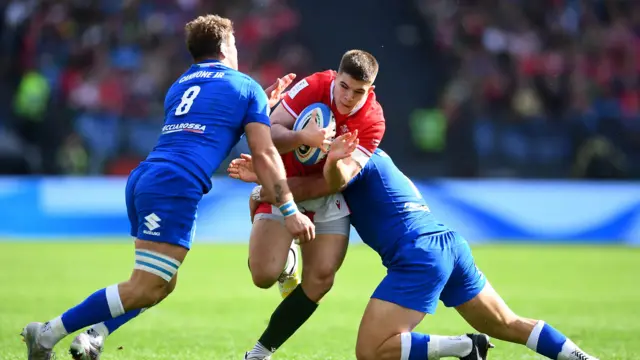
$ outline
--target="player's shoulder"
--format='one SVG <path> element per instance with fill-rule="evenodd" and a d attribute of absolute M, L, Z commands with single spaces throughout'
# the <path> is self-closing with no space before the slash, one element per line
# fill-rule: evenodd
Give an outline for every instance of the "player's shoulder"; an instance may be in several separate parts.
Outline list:
<path fill-rule="evenodd" d="M 385 152 L 381 149 L 377 148 L 373 153 L 369 160 L 365 166 L 365 167 L 369 172 L 373 171 L 377 172 L 381 172 L 388 171 L 390 168 L 395 166 L 392 158 Z"/>
<path fill-rule="evenodd" d="M 289 93 L 292 98 L 297 94 L 303 90 L 307 88 L 314 89 L 312 90 L 320 91 L 325 88 L 328 88 L 333 80 L 336 76 L 336 72 L 332 70 L 325 70 L 327 71 L 317 72 L 307 76 L 301 80 L 293 87 L 291 89 Z"/>
<path fill-rule="evenodd" d="M 319 84 L 329 84 L 335 79 L 337 75 L 336 71 L 332 70 L 326 70 L 324 71 L 316 72 L 304 78 L 304 80 Z"/>
<path fill-rule="evenodd" d="M 236 83 L 238 87 L 242 90 L 243 95 L 247 97 L 251 97 L 258 96 L 256 97 L 266 96 L 261 85 L 257 82 L 254 78 L 247 74 L 238 70 L 227 68 L 226 72 L 228 74 L 232 81 Z"/>
<path fill-rule="evenodd" d="M 226 67 L 224 68 L 225 76 L 227 76 L 234 81 L 236 81 L 243 84 L 247 84 L 252 86 L 257 85 L 257 83 L 252 77 L 247 74 L 235 69 L 234 69 Z"/>

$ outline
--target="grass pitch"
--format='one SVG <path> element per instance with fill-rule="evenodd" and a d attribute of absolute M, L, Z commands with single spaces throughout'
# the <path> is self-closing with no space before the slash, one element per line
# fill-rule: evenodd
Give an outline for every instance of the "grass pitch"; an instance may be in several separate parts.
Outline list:
<path fill-rule="evenodd" d="M 562 331 L 584 349 L 604 360 L 640 359 L 640 249 L 609 247 L 493 245 L 473 247 L 478 265 L 514 310 L 524 316 L 543 319 Z M 259 336 L 280 299 L 276 289 L 262 290 L 253 287 L 246 264 L 247 245 L 209 245 L 197 244 L 181 269 L 176 292 L 161 304 L 124 326 L 107 340 L 103 360 L 188 359 L 242 359 L 244 351 L 250 349 Z M 18 335 L 23 325 L 31 321 L 45 321 L 75 305 L 96 289 L 124 280 L 129 276 L 133 263 L 133 245 L 123 242 L 26 243 L 0 242 L 0 360 L 26 359 L 26 350 Z M 273 359 L 307 360 L 354 359 L 354 347 L 359 320 L 369 296 L 383 276 L 384 271 L 376 254 L 366 247 L 360 245 L 351 247 L 333 288 L 309 322 L 280 349 Z M 440 305 L 436 316 L 426 318 L 416 331 L 436 334 L 460 334 L 471 330 L 453 311 Z M 490 354 L 490 358 L 506 360 L 543 358 L 523 347 L 495 341 L 497 347 Z M 57 345 L 58 358 L 65 359 L 71 335 Z"/>

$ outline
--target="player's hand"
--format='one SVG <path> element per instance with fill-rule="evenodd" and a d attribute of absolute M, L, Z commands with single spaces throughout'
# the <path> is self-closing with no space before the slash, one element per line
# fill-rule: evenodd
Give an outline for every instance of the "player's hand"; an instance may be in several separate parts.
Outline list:
<path fill-rule="evenodd" d="M 229 177 L 251 183 L 258 183 L 259 185 L 259 180 L 253 168 L 252 158 L 251 155 L 241 154 L 239 158 L 233 159 L 228 166 L 227 170 Z"/>
<path fill-rule="evenodd" d="M 359 143 L 359 139 L 357 138 L 358 132 L 356 129 L 356 131 L 343 134 L 334 140 L 331 144 L 331 148 L 328 154 L 328 161 L 336 161 L 350 157 L 357 147 Z"/>
<path fill-rule="evenodd" d="M 320 148 L 322 152 L 327 152 L 331 143 L 331 139 L 335 136 L 336 132 L 335 125 L 327 128 L 321 128 L 318 126 L 316 121 L 311 120 L 307 126 L 304 129 L 300 130 L 302 137 L 303 144 L 311 147 Z M 317 116 L 317 109 L 314 109 L 310 118 L 315 119 Z"/>
<path fill-rule="evenodd" d="M 265 91 L 268 97 L 268 103 L 270 108 L 275 107 L 278 102 L 285 97 L 286 93 L 284 90 L 291 85 L 291 84 L 296 77 L 296 74 L 290 73 L 285 76 L 277 79 L 275 83 L 268 87 Z"/>
<path fill-rule="evenodd" d="M 285 225 L 287 229 L 293 237 L 299 243 L 305 243 L 311 241 L 315 239 L 315 226 L 311 220 L 305 215 L 300 212 L 296 212 L 295 214 L 287 217 L 285 217 Z"/>

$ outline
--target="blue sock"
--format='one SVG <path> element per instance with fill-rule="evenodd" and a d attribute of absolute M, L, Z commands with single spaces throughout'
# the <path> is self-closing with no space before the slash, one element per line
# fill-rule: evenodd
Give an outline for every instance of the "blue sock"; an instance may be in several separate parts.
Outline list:
<path fill-rule="evenodd" d="M 543 321 L 539 321 L 535 326 L 526 344 L 528 348 L 550 359 L 558 359 L 564 345 L 567 340 L 567 337 L 557 330 Z"/>
<path fill-rule="evenodd" d="M 71 333 L 90 325 L 95 324 L 118 317 L 124 313 L 124 309 L 120 297 L 118 289 L 118 285 L 113 285 L 97 291 L 91 295 L 81 303 L 65 312 L 61 317 L 63 325 L 67 333 Z"/>
<path fill-rule="evenodd" d="M 138 309 L 129 311 L 124 314 L 112 319 L 102 322 L 108 332 L 107 334 L 103 334 L 103 337 L 114 332 L 120 327 L 129 321 L 136 317 L 146 309 L 144 308 Z"/>
<path fill-rule="evenodd" d="M 429 347 L 430 336 L 426 334 L 411 332 L 413 333 L 401 333 L 401 359 L 416 360 L 428 360 L 428 345 Z M 407 355 L 407 351 L 409 352 Z"/>

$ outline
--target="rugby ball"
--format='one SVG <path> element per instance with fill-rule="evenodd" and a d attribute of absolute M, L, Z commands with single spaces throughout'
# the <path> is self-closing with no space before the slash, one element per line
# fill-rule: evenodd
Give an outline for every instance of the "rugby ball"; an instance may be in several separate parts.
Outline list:
<path fill-rule="evenodd" d="M 301 113 L 296 120 L 293 127 L 293 131 L 299 131 L 305 128 L 312 121 L 316 122 L 319 128 L 327 128 L 331 127 L 335 128 L 335 118 L 329 106 L 323 103 L 315 103 L 306 107 Z M 313 165 L 318 163 L 323 160 L 326 155 L 320 148 L 303 145 L 294 150 L 295 158 L 304 165 Z M 315 118 L 312 116 L 315 109 L 318 109 Z"/>

